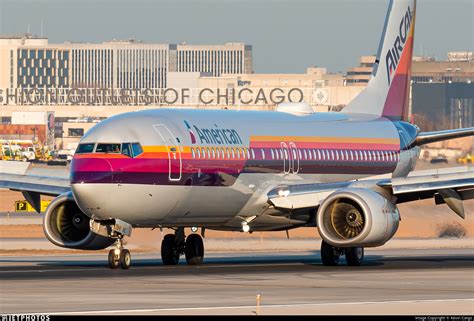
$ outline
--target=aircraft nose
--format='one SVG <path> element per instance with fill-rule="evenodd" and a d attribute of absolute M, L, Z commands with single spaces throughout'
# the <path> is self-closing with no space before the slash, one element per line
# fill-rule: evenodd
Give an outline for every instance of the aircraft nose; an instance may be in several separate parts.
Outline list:
<path fill-rule="evenodd" d="M 92 156 L 83 157 L 76 155 L 73 159 L 71 163 L 71 175 L 70 179 L 72 184 L 95 183 L 113 183 L 113 171 L 112 167 L 110 163 L 107 159 L 98 157 L 90 157 Z"/>

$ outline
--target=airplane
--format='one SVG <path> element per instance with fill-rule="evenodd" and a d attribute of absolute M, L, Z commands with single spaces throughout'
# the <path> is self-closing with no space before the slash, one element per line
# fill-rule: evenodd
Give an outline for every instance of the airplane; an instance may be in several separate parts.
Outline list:
<path fill-rule="evenodd" d="M 317 113 L 304 103 L 288 103 L 279 105 L 275 111 L 259 111 L 164 109 L 143 110 L 116 115 L 97 124 L 82 137 L 71 164 L 69 181 L 51 177 L 37 177 L 7 173 L 0 174 L 0 187 L 20 191 L 37 210 L 42 195 L 56 196 L 45 212 L 43 225 L 46 237 L 55 245 L 69 249 L 98 250 L 114 245 L 108 256 L 108 267 L 128 269 L 131 265 L 131 254 L 123 245 L 123 237 L 130 236 L 133 228 L 170 228 L 175 232 L 164 236 L 161 246 L 161 257 L 164 265 L 177 265 L 183 254 L 190 265 L 202 264 L 204 256 L 203 237 L 206 229 L 248 232 L 259 231 L 283 231 L 301 227 L 316 227 L 321 237 L 321 260 L 324 265 L 336 266 L 344 255 L 348 266 L 358 266 L 363 263 L 364 248 L 381 246 L 394 237 L 401 217 L 396 204 L 431 198 L 438 204 L 446 204 L 461 217 L 465 217 L 462 201 L 474 198 L 474 171 L 469 168 L 444 173 L 411 175 L 423 144 L 474 135 L 474 128 L 424 132 L 409 122 L 409 90 L 415 26 L 416 0 L 390 0 L 389 5 L 372 75 L 367 87 L 340 112 Z M 186 237 L 185 228 L 193 232 Z"/>

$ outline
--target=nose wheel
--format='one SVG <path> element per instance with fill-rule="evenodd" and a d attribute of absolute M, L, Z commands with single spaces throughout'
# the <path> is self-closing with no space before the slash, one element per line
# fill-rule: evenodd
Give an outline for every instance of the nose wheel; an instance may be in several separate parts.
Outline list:
<path fill-rule="evenodd" d="M 162 261 L 164 265 L 177 265 L 179 262 L 180 256 L 184 254 L 188 265 L 198 265 L 202 264 L 204 256 L 204 246 L 202 237 L 197 234 L 192 234 L 187 237 L 185 237 L 183 228 L 178 228 L 174 234 L 166 234 L 161 245 L 161 251 Z"/>
<path fill-rule="evenodd" d="M 108 258 L 108 264 L 111 269 L 116 269 L 120 267 L 123 269 L 129 269 L 131 265 L 131 255 L 129 250 L 123 248 L 121 239 L 116 240 L 116 248 L 109 251 Z"/>

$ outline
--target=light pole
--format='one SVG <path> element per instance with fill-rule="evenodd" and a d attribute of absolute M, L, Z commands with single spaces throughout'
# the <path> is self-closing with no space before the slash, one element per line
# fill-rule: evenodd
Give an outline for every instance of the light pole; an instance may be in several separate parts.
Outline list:
<path fill-rule="evenodd" d="M 35 127 L 30 129 L 33 131 L 33 142 L 37 141 L 36 140 L 36 134 L 37 128 Z"/>

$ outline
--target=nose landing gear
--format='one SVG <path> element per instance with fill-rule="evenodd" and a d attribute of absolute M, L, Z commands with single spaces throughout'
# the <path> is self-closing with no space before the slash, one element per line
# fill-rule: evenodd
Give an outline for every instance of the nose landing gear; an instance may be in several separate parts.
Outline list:
<path fill-rule="evenodd" d="M 175 265 L 179 263 L 180 256 L 184 254 L 188 265 L 198 265 L 202 264 L 204 256 L 204 246 L 202 237 L 197 234 L 192 234 L 185 238 L 184 228 L 177 228 L 175 234 L 166 234 L 161 245 L 161 251 L 162 261 L 164 265 Z"/>
<path fill-rule="evenodd" d="M 108 264 L 111 269 L 115 269 L 119 267 L 123 269 L 129 269 L 131 265 L 131 255 L 129 250 L 123 248 L 122 242 L 122 238 L 118 238 L 115 244 L 116 248 L 109 251 L 108 258 Z"/>

